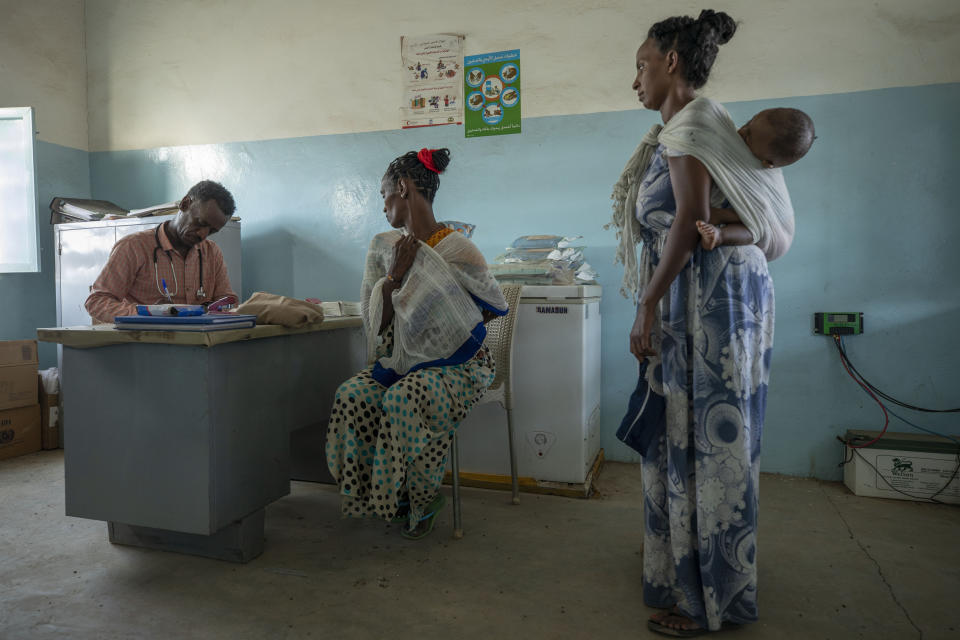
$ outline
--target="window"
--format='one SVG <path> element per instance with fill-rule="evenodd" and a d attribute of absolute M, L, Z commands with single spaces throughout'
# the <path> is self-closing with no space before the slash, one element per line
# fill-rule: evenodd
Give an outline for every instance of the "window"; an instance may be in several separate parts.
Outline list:
<path fill-rule="evenodd" d="M 0 273 L 36 272 L 40 270 L 40 255 L 37 216 L 37 193 L 35 176 L 33 108 L 0 108 Z"/>

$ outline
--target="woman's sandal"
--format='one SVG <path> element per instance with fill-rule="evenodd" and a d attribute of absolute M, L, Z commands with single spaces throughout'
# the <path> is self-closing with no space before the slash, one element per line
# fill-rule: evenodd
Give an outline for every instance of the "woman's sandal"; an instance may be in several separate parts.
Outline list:
<path fill-rule="evenodd" d="M 663 623 L 667 618 L 674 617 L 682 618 L 691 624 L 693 622 L 690 618 L 681 612 L 676 606 L 671 609 L 653 615 L 647 622 L 648 629 L 662 635 L 673 637 L 697 637 L 711 632 L 707 629 L 699 626 L 687 628 L 678 628 L 669 626 Z M 737 628 L 742 625 L 723 621 L 721 629 L 725 630 Z"/>
<path fill-rule="evenodd" d="M 675 628 L 653 620 L 648 620 L 647 625 L 648 629 L 659 634 L 672 637 L 696 637 L 710 632 L 702 627 L 688 628 Z"/>
<path fill-rule="evenodd" d="M 694 623 L 675 606 L 670 609 L 654 614 L 647 622 L 648 629 L 659 634 L 672 637 L 694 637 L 706 634 L 708 630 L 699 626 L 688 628 L 678 628 L 667 625 L 663 623 L 669 618 L 680 618 L 690 623 Z"/>
<path fill-rule="evenodd" d="M 401 535 L 405 538 L 413 540 L 418 540 L 427 536 L 432 530 L 437 516 L 442 508 L 445 504 L 446 500 L 442 493 L 438 493 L 427 507 L 427 513 L 421 518 L 416 527 L 412 530 L 405 528 L 401 530 Z"/>

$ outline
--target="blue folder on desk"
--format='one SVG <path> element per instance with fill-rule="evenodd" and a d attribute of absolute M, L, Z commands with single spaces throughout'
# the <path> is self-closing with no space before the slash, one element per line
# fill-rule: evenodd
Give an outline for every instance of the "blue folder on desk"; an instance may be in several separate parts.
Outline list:
<path fill-rule="evenodd" d="M 139 315 L 115 317 L 115 328 L 129 330 L 188 331 L 210 331 L 249 328 L 256 326 L 256 316 L 244 314 L 205 314 L 196 316 L 143 316 Z"/>

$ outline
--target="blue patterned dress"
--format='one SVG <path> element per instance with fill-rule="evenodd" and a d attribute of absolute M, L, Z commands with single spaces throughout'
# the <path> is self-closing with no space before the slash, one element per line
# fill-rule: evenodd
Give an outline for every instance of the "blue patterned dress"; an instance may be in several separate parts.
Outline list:
<path fill-rule="evenodd" d="M 716 631 L 724 622 L 747 623 L 757 620 L 757 535 L 760 444 L 773 339 L 774 295 L 765 257 L 756 246 L 721 247 L 705 252 L 698 245 L 690 260 L 672 284 L 661 303 L 660 326 L 654 329 L 654 344 L 661 358 L 651 361 L 650 385 L 666 397 L 666 429 L 642 463 L 645 521 L 643 584 L 646 605 L 659 608 L 676 607 L 701 626 Z M 676 215 L 676 202 L 662 144 L 654 155 L 637 197 L 637 217 L 642 227 L 641 287 L 646 285 L 655 270 L 670 227 Z"/>

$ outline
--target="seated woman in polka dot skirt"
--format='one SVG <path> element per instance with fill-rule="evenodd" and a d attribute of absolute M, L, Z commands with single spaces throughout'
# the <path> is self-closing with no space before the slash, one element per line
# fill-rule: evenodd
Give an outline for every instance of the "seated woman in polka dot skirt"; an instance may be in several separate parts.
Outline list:
<path fill-rule="evenodd" d="M 439 176 L 449 164 L 449 149 L 425 150 L 405 154 L 391 162 L 380 184 L 386 218 L 394 230 L 375 236 L 368 251 L 361 301 L 371 365 L 342 384 L 337 391 L 328 430 L 326 453 L 328 466 L 340 489 L 342 515 L 406 522 L 401 534 L 414 540 L 428 534 L 444 501 L 440 488 L 453 432 L 494 379 L 495 365 L 484 343 L 486 320 L 508 313 L 506 303 L 479 250 L 466 237 L 436 222 L 432 204 L 439 185 Z"/>

